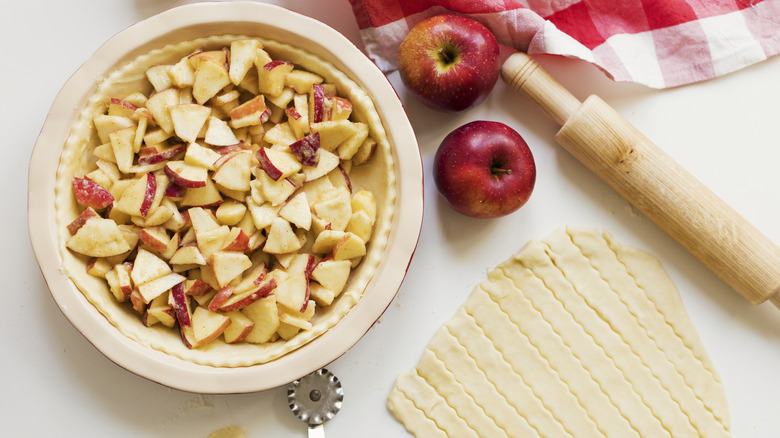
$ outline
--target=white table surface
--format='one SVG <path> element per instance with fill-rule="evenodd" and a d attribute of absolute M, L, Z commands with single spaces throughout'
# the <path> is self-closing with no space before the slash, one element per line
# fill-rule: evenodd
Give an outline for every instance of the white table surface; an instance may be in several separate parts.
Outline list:
<path fill-rule="evenodd" d="M 567 224 L 605 228 L 620 241 L 644 249 L 658 257 L 678 286 L 687 309 L 724 382 L 729 401 L 734 437 L 771 437 L 780 431 L 780 311 L 770 304 L 752 305 L 736 294 L 554 142 L 555 124 L 529 102 L 509 91 L 500 81 L 487 101 L 474 110 L 455 115 L 425 109 L 406 92 L 397 74 L 389 75 L 406 107 L 418 138 L 425 168 L 425 216 L 419 246 L 399 293 L 382 318 L 357 345 L 328 367 L 344 382 L 345 402 L 341 412 L 325 428 L 330 437 L 398 437 L 407 435 L 385 408 L 385 399 L 397 374 L 414 366 L 436 328 L 451 316 L 489 269 L 518 250 L 530 239 L 540 238 Z M 52 300 L 35 261 L 28 239 L 26 204 L 27 169 L 33 144 L 59 88 L 100 44 L 130 24 L 185 2 L 166 0 L 5 1 L 0 32 L 4 44 L 0 74 L 0 129 L 3 155 L 0 164 L 4 206 L 1 218 L 0 277 L 5 279 L 0 320 L 0 436 L 204 437 L 218 428 L 235 424 L 252 437 L 305 437 L 305 428 L 287 409 L 285 388 L 240 395 L 200 395 L 173 390 L 134 375 L 108 360 L 71 326 Z M 780 80 L 780 59 L 773 59 L 716 80 L 666 91 L 612 82 L 587 63 L 561 59 L 541 59 L 541 63 L 579 98 L 597 93 L 773 240 L 780 243 Z M 442 137 L 462 124 L 479 118 L 508 122 L 526 138 L 534 153 L 539 174 L 535 191 L 525 207 L 510 216 L 489 221 L 470 219 L 454 213 L 438 195 L 431 177 L 431 160 Z M 348 1 L 279 0 L 271 2 L 318 19 L 338 29 L 362 48 L 358 31 Z"/>

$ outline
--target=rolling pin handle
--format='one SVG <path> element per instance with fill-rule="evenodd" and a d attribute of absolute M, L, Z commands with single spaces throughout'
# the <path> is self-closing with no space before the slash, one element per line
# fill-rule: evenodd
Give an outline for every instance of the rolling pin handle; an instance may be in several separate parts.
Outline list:
<path fill-rule="evenodd" d="M 509 56 L 504 63 L 501 70 L 502 79 L 513 89 L 526 95 L 539 106 L 561 127 L 577 110 L 580 106 L 581 102 L 544 70 L 533 58 L 522 52 L 518 52 Z"/>

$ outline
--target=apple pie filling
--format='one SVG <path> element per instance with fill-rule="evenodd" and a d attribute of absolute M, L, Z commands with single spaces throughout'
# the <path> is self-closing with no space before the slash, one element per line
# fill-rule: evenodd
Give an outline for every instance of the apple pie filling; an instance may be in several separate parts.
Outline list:
<path fill-rule="evenodd" d="M 57 197 L 63 266 L 79 289 L 122 333 L 148 346 L 200 363 L 221 366 L 240 366 L 268 361 L 301 346 L 337 323 L 356 303 L 376 269 L 386 244 L 394 198 L 392 160 L 386 135 L 373 104 L 366 92 L 330 63 L 289 45 L 253 37 L 217 36 L 175 44 L 142 56 L 108 76 L 99 86 L 66 144 L 58 173 Z"/>

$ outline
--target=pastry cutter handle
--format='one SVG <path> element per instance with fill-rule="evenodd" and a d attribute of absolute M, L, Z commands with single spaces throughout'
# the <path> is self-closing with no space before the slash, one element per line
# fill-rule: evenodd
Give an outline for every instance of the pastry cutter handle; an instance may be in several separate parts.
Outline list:
<path fill-rule="evenodd" d="M 562 127 L 556 135 L 556 141 L 639 210 L 737 292 L 750 302 L 756 304 L 769 300 L 780 308 L 780 248 L 652 142 L 599 97 L 593 95 L 580 102 L 527 54 L 518 52 L 508 56 L 502 67 L 501 77 L 512 88 L 528 96 Z"/>

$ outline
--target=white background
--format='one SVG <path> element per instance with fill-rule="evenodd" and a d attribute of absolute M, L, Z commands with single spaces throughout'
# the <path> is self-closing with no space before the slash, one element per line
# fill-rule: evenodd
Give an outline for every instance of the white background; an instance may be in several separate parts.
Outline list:
<path fill-rule="evenodd" d="M 396 74 L 389 75 L 407 109 L 418 139 L 425 169 L 425 215 L 420 243 L 402 288 L 382 318 L 354 348 L 328 367 L 344 382 L 345 407 L 326 427 L 328 437 L 398 437 L 407 435 L 385 408 L 385 399 L 397 374 L 414 366 L 435 329 L 455 312 L 486 271 L 521 248 L 526 241 L 544 237 L 558 227 L 570 224 L 608 229 L 619 241 L 650 251 L 660 259 L 680 290 L 687 309 L 724 382 L 730 404 L 734 437 L 774 437 L 780 429 L 780 311 L 769 304 L 751 306 L 553 142 L 557 126 L 530 103 L 499 83 L 487 101 L 474 110 L 455 115 L 425 109 L 407 93 Z M 35 261 L 28 239 L 26 204 L 27 169 L 33 144 L 56 94 L 71 74 L 107 39 L 129 25 L 183 2 L 170 0 L 32 1 L 4 2 L 0 30 L 3 49 L 0 73 L 0 113 L 2 194 L 0 276 L 4 283 L 0 316 L 0 436 L 204 437 L 218 428 L 231 425 L 242 427 L 250 437 L 305 437 L 305 427 L 287 410 L 285 388 L 240 395 L 201 395 L 172 390 L 127 372 L 104 357 L 71 326 L 52 300 Z M 777 171 L 780 150 L 780 59 L 773 59 L 716 80 L 666 91 L 611 82 L 589 64 L 572 60 L 542 59 L 541 63 L 579 98 L 597 93 L 774 241 L 780 243 L 780 182 Z M 465 218 L 451 211 L 438 195 L 431 179 L 431 160 L 440 141 L 452 129 L 476 119 L 499 120 L 512 126 L 526 138 L 536 157 L 538 176 L 535 192 L 526 206 L 510 216 L 488 221 Z M 289 0 L 271 2 L 318 19 L 334 27 L 363 47 L 348 1 Z"/>

